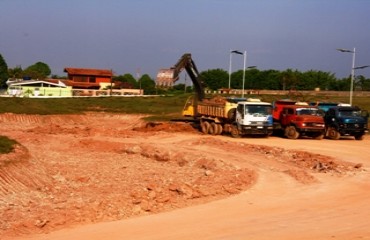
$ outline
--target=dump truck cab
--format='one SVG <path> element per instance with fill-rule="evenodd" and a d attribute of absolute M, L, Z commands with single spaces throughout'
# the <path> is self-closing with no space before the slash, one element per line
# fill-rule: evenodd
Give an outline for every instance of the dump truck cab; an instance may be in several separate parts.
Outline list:
<path fill-rule="evenodd" d="M 324 136 L 325 130 L 325 126 L 324 121 L 322 115 L 317 107 L 307 106 L 292 105 L 284 107 L 281 113 L 280 120 L 281 124 L 285 130 L 285 136 L 292 139 L 295 139 L 302 136 L 313 137 L 311 138 L 322 139 Z"/>
<path fill-rule="evenodd" d="M 357 140 L 362 140 L 364 136 L 368 131 L 368 119 L 369 115 L 368 111 L 362 110 L 358 107 L 346 106 L 338 106 L 334 107 L 330 107 L 326 113 L 324 118 L 326 126 L 326 137 L 333 139 L 338 139 L 342 136 L 353 136 Z"/>
<path fill-rule="evenodd" d="M 282 133 L 286 137 L 292 139 L 296 139 L 303 136 L 311 137 L 317 139 L 323 139 L 325 131 L 325 126 L 323 116 L 323 111 L 319 109 L 315 106 L 310 106 L 304 102 L 297 102 L 293 100 L 280 100 L 274 102 L 273 120 L 274 122 L 274 131 L 277 133 Z"/>
<path fill-rule="evenodd" d="M 271 135 L 273 131 L 272 106 L 270 103 L 262 102 L 258 99 L 247 99 L 247 101 L 238 102 L 236 110 L 235 122 L 239 131 L 241 135 L 249 134 Z"/>

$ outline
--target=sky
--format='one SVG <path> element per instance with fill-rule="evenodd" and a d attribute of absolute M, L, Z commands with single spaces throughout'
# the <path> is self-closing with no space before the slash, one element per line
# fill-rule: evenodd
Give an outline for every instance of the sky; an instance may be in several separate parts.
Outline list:
<path fill-rule="evenodd" d="M 355 66 L 370 65 L 370 0 L 172 0 L 0 0 L 0 52 L 10 69 L 20 65 L 23 69 L 39 61 L 49 64 L 53 75 L 66 76 L 63 71 L 65 67 L 111 69 L 116 76 L 129 73 L 135 76 L 147 74 L 154 79 L 159 69 L 172 67 L 184 53 L 190 53 L 199 71 L 219 68 L 229 71 L 230 59 L 230 50 L 246 51 L 246 66 L 256 66 L 260 70 L 274 69 L 282 71 L 289 69 L 301 71 L 316 70 L 333 73 L 338 78 L 348 77 L 351 73 L 353 53 L 340 53 L 336 48 L 355 49 Z M 232 71 L 243 69 L 244 56 L 232 54 Z M 370 78 L 370 68 L 356 70 L 356 74 Z"/>

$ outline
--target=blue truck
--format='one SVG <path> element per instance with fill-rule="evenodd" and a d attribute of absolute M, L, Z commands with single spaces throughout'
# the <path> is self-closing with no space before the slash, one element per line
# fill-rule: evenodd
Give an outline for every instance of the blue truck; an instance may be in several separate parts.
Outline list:
<path fill-rule="evenodd" d="M 332 106 L 328 108 L 326 112 L 324 117 L 326 132 L 326 137 L 337 140 L 342 136 L 353 136 L 357 140 L 362 140 L 368 131 L 368 119 L 369 115 L 368 111 L 359 109 L 359 107 L 346 105 L 341 107 L 340 103 L 338 106 Z"/>

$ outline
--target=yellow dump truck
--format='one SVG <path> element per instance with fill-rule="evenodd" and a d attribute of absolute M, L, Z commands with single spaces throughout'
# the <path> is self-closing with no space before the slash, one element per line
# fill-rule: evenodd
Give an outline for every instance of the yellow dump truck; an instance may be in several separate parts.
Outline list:
<path fill-rule="evenodd" d="M 197 102 L 194 98 L 189 98 L 183 110 L 183 115 L 187 117 L 193 117 L 200 120 L 200 128 L 203 133 L 208 134 L 216 135 L 224 133 L 228 133 L 235 137 L 239 137 L 245 135 L 260 135 L 267 136 L 271 135 L 273 130 L 272 111 L 272 106 L 270 103 L 262 102 L 258 99 L 228 98 L 205 99 Z"/>

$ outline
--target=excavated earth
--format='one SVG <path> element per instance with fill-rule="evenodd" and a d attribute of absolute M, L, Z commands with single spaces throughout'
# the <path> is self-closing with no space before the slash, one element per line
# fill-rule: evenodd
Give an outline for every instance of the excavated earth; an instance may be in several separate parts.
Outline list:
<path fill-rule="evenodd" d="M 124 115 L 105 113 L 88 113 L 79 115 L 59 115 L 53 116 L 0 114 L 0 126 L 1 134 L 19 142 L 12 153 L 0 155 L 0 239 L 27 239 L 31 236 L 40 236 L 60 230 L 74 228 L 101 222 L 107 222 L 157 214 L 187 207 L 204 205 L 249 191 L 270 172 L 272 176 L 279 174 L 296 186 L 316 186 L 327 180 L 339 183 L 346 177 L 357 176 L 367 172 L 362 161 L 341 159 L 340 156 L 315 153 L 299 147 L 299 141 L 306 144 L 322 142 L 323 145 L 335 142 L 329 140 L 291 140 L 279 138 L 262 139 L 258 138 L 233 139 L 227 136 L 213 136 L 201 134 L 195 127 L 188 123 L 145 123 L 140 115 Z M 285 142 L 284 146 L 278 146 L 277 142 Z M 270 185 L 272 191 L 275 183 L 271 181 Z M 224 239 L 243 239 L 230 237 Z M 360 143 L 360 141 L 347 140 L 353 142 Z"/>

